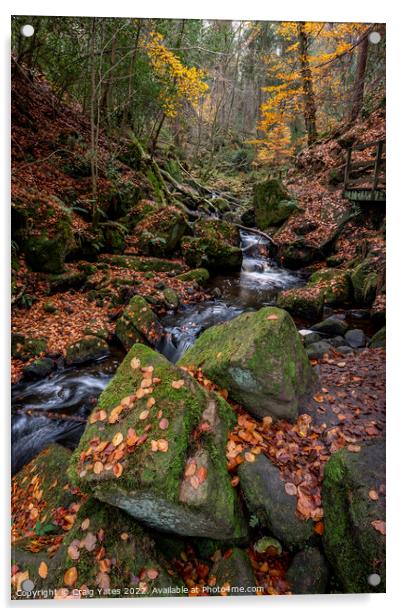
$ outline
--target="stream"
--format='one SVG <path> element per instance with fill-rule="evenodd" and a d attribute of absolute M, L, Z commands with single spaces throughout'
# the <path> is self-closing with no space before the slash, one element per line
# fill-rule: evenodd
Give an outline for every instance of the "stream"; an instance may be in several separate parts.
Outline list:
<path fill-rule="evenodd" d="M 12 389 L 12 474 L 16 472 L 50 443 L 56 442 L 71 448 L 76 446 L 85 426 L 85 420 L 100 394 L 111 379 L 124 355 L 115 349 L 108 358 L 84 366 L 62 369 L 41 380 L 17 383 Z M 302 286 L 307 279 L 302 273 L 287 271 L 269 257 L 269 240 L 249 232 L 241 231 L 241 244 L 243 259 L 241 271 L 227 276 L 219 275 L 210 279 L 209 288 L 220 298 L 184 307 L 175 313 L 169 314 L 162 320 L 167 335 L 157 349 L 171 361 L 176 362 L 204 330 L 213 325 L 232 319 L 247 310 L 255 310 L 267 305 L 274 305 L 278 292 L 286 288 Z M 45 414 L 51 412 L 51 418 Z"/>

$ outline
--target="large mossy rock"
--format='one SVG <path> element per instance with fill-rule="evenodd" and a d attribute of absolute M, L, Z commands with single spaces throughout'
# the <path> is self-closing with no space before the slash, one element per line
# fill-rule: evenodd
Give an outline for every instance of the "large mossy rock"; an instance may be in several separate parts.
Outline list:
<path fill-rule="evenodd" d="M 57 444 L 52 444 L 35 457 L 32 461 L 25 465 L 12 479 L 12 497 L 11 501 L 12 527 L 12 534 L 15 545 L 30 541 L 46 533 L 63 534 L 63 516 L 58 515 L 58 508 L 63 506 L 66 512 L 72 504 L 80 501 L 82 497 L 69 483 L 67 475 L 67 469 L 71 455 L 71 451 Z"/>
<path fill-rule="evenodd" d="M 45 338 L 28 338 L 19 333 L 13 332 L 11 334 L 11 354 L 13 358 L 21 359 L 23 361 L 27 361 L 33 357 L 37 356 L 46 352 L 48 345 L 48 340 Z"/>
<path fill-rule="evenodd" d="M 253 202 L 255 214 L 255 220 L 257 227 L 263 230 L 273 226 L 278 226 L 288 219 L 291 214 L 297 209 L 297 203 L 291 199 L 286 189 L 280 181 L 276 179 L 270 179 L 255 185 L 254 188 Z"/>
<path fill-rule="evenodd" d="M 295 555 L 289 568 L 286 573 L 286 578 L 289 583 L 292 594 L 325 594 L 327 587 L 329 576 L 328 566 L 324 557 L 317 547 L 308 546 L 303 550 L 299 552 Z"/>
<path fill-rule="evenodd" d="M 147 341 L 150 345 L 155 345 L 161 340 L 163 333 L 163 328 L 157 317 L 146 300 L 142 297 L 137 295 L 132 298 L 122 315 L 118 320 L 116 324 L 115 334 L 128 352 L 133 344 Z"/>
<path fill-rule="evenodd" d="M 322 316 L 324 304 L 324 295 L 321 289 L 317 288 L 303 288 L 290 289 L 280 292 L 277 298 L 277 306 L 286 310 L 293 316 L 304 318 L 310 320 L 315 320 L 321 318 Z"/>
<path fill-rule="evenodd" d="M 322 290 L 324 302 L 329 305 L 338 305 L 347 302 L 351 299 L 352 293 L 350 274 L 345 271 L 330 268 L 319 270 L 312 275 L 307 286 Z"/>
<path fill-rule="evenodd" d="M 224 592 L 228 595 L 255 595 L 256 581 L 250 560 L 245 550 L 235 547 L 230 551 L 230 555 L 217 561 L 211 570 L 211 576 L 216 578 L 215 587 L 224 588 Z"/>
<path fill-rule="evenodd" d="M 182 262 L 152 257 L 143 257 L 128 255 L 112 255 L 110 256 L 102 256 L 102 261 L 105 263 L 118 266 L 118 267 L 130 269 L 140 272 L 167 272 L 176 275 L 181 273 L 187 268 Z"/>
<path fill-rule="evenodd" d="M 298 332 L 289 314 L 284 310 L 269 307 L 261 309 L 257 312 L 247 312 L 228 322 L 207 329 L 181 359 L 179 365 L 201 367 L 205 376 L 223 388 L 227 389 L 231 397 L 245 407 L 250 413 L 259 418 L 269 415 L 276 419 L 284 418 L 293 420 L 297 417 L 299 404 L 312 385 L 313 373 Z"/>
<path fill-rule="evenodd" d="M 64 271 L 64 265 L 67 254 L 74 248 L 75 244 L 72 228 L 72 218 L 68 209 L 56 196 L 48 196 L 44 199 L 42 193 L 37 193 L 32 188 L 32 202 L 21 202 L 17 200 L 12 203 L 13 237 L 24 252 L 27 264 L 33 271 L 58 274 Z"/>
<path fill-rule="evenodd" d="M 242 261 L 242 252 L 239 246 L 240 242 L 240 237 L 238 228 L 229 222 L 215 219 L 197 221 L 194 226 L 194 237 L 184 237 L 181 243 L 182 252 L 186 262 L 190 267 L 197 268 L 204 268 L 215 271 L 219 270 L 224 271 L 236 269 L 240 269 Z"/>
<path fill-rule="evenodd" d="M 179 275 L 177 277 L 179 280 L 187 282 L 196 282 L 201 285 L 208 281 L 209 277 L 209 271 L 204 268 L 197 268 L 199 269 L 194 269 Z"/>
<path fill-rule="evenodd" d="M 138 237 L 139 248 L 143 254 L 150 256 L 164 257 L 171 255 L 179 244 L 184 233 L 190 229 L 186 218 L 183 212 L 179 209 L 173 206 L 167 206 L 150 213 L 136 225 L 135 232 Z"/>
<path fill-rule="evenodd" d="M 18 566 L 20 572 L 28 572 L 29 578 L 35 585 L 35 590 L 48 589 L 58 589 L 58 598 L 77 597 L 84 598 L 133 598 L 166 596 L 174 595 L 178 596 L 182 595 L 181 585 L 166 561 L 156 548 L 153 540 L 128 514 L 91 497 L 80 509 L 73 527 L 65 536 L 63 541 L 55 555 L 51 556 L 45 551 L 34 554 L 17 548 L 13 551 L 12 564 Z M 44 580 L 39 574 L 39 567 L 41 563 L 47 564 L 47 575 Z"/>
<path fill-rule="evenodd" d="M 79 364 L 99 359 L 108 355 L 109 353 L 109 348 L 107 342 L 99 337 L 88 335 L 68 345 L 66 352 L 66 364 L 68 365 Z"/>
<path fill-rule="evenodd" d="M 165 357 L 142 345 L 134 345 L 120 366 L 115 376 L 100 397 L 98 407 L 92 415 L 77 450 L 73 455 L 69 471 L 72 480 L 99 499 L 124 510 L 134 517 L 155 529 L 190 536 L 202 536 L 220 539 L 238 539 L 247 535 L 235 490 L 231 485 L 226 463 L 225 450 L 227 435 L 236 419 L 229 405 L 221 397 L 206 392 L 192 377 L 169 362 Z"/>
<path fill-rule="evenodd" d="M 305 521 L 298 518 L 296 514 L 297 501 L 296 496 L 291 496 L 285 492 L 285 482 L 281 479 L 279 470 L 265 455 L 261 454 L 256 457 L 254 462 L 243 462 L 238 469 L 241 490 L 250 514 L 256 516 L 261 527 L 268 529 L 272 535 L 289 548 L 302 547 L 311 538 L 314 532 L 312 520 Z"/>
<path fill-rule="evenodd" d="M 351 279 L 353 287 L 354 297 L 355 301 L 360 305 L 369 306 L 373 304 L 376 294 L 378 278 L 378 275 L 375 269 L 376 265 L 372 258 L 367 258 L 355 268 L 351 274 Z"/>
<path fill-rule="evenodd" d="M 385 444 L 383 440 L 376 440 L 362 444 L 361 450 L 357 453 L 342 449 L 332 455 L 325 467 L 323 487 L 322 491 L 325 528 L 323 540 L 326 555 L 345 592 L 363 593 L 368 592 L 385 592 L 385 536 L 380 532 L 383 522 L 385 531 Z M 378 586 L 369 585 L 370 574 L 378 574 L 382 580 Z"/>
<path fill-rule="evenodd" d="M 124 250 L 126 244 L 125 237 L 127 231 L 123 225 L 110 221 L 101 225 L 103 240 L 102 242 L 105 252 L 115 254 L 121 254 Z"/>

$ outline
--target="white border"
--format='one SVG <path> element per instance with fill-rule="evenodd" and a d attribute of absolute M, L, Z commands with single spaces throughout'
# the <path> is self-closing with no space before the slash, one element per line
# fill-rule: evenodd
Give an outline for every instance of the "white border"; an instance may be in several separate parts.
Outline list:
<path fill-rule="evenodd" d="M 391 610 L 402 602 L 398 594 L 401 575 L 401 513 L 401 463 L 399 454 L 401 435 L 402 411 L 400 407 L 402 338 L 401 333 L 401 253 L 397 250 L 401 244 L 400 212 L 402 212 L 401 131 L 402 101 L 400 76 L 402 29 L 401 9 L 391 0 L 371 2 L 360 0 L 334 0 L 327 2 L 308 0 L 288 0 L 284 2 L 269 2 L 265 0 L 205 0 L 201 3 L 175 0 L 148 0 L 142 4 L 118 0 L 102 5 L 94 0 L 69 0 L 68 4 L 37 0 L 5 0 L 0 8 L 1 48 L 3 57 L 0 66 L 2 77 L 1 85 L 2 129 L 0 174 L 3 202 L 0 210 L 2 238 L 0 245 L 2 261 L 2 308 L 1 333 L 3 398 L 0 410 L 4 443 L 2 450 L 9 455 L 9 364 L 8 359 L 9 337 L 9 173 L 9 43 L 10 14 L 79 15 L 189 18 L 342 21 L 387 22 L 387 160 L 388 164 L 387 251 L 388 300 L 387 313 L 388 346 L 387 391 L 388 426 L 387 433 L 387 595 L 350 595 L 236 598 L 176 599 L 146 599 L 139 601 L 112 600 L 76 602 L 59 602 L 49 601 L 8 603 L 9 587 L 9 530 L 8 508 L 9 466 L 8 459 L 2 459 L 0 475 L 4 489 L 1 523 L 2 552 L 1 599 L 6 609 L 35 613 L 44 609 L 71 609 L 77 614 L 89 609 L 114 609 L 172 614 L 184 610 L 216 612 L 227 608 L 234 614 L 243 614 L 247 610 L 262 614 L 271 609 L 280 614 L 318 614 L 327 616 L 341 612 L 350 613 L 378 614 L 380 610 Z"/>

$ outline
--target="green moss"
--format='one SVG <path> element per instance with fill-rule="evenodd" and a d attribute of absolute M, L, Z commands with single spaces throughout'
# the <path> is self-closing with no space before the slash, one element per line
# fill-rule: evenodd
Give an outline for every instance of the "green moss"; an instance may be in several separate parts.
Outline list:
<path fill-rule="evenodd" d="M 324 304 L 324 292 L 319 288 L 302 288 L 298 289 L 290 289 L 280 292 L 277 298 L 277 306 L 286 310 L 293 316 L 304 318 L 314 321 L 320 319 L 322 315 Z"/>
<path fill-rule="evenodd" d="M 368 258 L 358 265 L 351 274 L 351 279 L 353 286 L 355 302 L 359 303 L 357 304 L 371 306 L 375 298 L 378 275 L 376 271 L 376 261 L 371 258 Z"/>
<path fill-rule="evenodd" d="M 324 545 L 326 554 L 345 592 L 385 592 L 385 537 L 372 527 L 371 522 L 375 520 L 385 520 L 384 497 L 380 496 L 376 502 L 368 497 L 369 490 L 373 489 L 380 493 L 380 486 L 385 480 L 385 453 L 384 444 L 380 441 L 373 441 L 363 445 L 359 453 L 352 453 L 343 448 L 334 454 L 326 464 L 322 492 L 323 498 L 325 531 L 324 536 Z M 373 573 L 379 573 L 381 580 L 380 586 L 372 587 L 368 582 L 368 576 Z"/>
<path fill-rule="evenodd" d="M 280 181 L 275 179 L 272 179 L 255 185 L 254 190 L 253 202 L 254 206 L 256 223 L 258 228 L 263 229 L 267 229 L 272 226 L 277 226 L 284 222 L 297 208 L 297 203 L 290 199 L 288 192 Z"/>
<path fill-rule="evenodd" d="M 205 283 L 209 278 L 209 271 L 204 268 L 198 268 L 184 273 L 177 276 L 178 279 L 184 281 L 195 281 L 199 284 Z"/>
<path fill-rule="evenodd" d="M 331 269 L 323 269 L 314 273 L 309 280 L 308 287 L 316 287 L 322 290 L 324 300 L 327 305 L 338 305 L 347 302 L 351 299 L 352 289 L 350 277 L 349 273 L 343 270 Z"/>
<path fill-rule="evenodd" d="M 182 534 L 216 536 L 245 532 L 240 517 L 235 493 L 230 483 L 224 452 L 228 430 L 235 420 L 233 412 L 223 399 L 208 396 L 203 388 L 185 373 L 171 364 L 161 355 L 142 345 L 135 345 L 128 354 L 109 385 L 100 396 L 99 407 L 108 412 L 119 404 L 122 398 L 132 394 L 139 389 L 143 376 L 141 369 L 131 369 L 131 360 L 135 357 L 139 359 L 142 367 L 153 366 L 153 378 L 161 379 L 153 388 L 152 397 L 156 400 L 145 420 L 139 417 L 146 408 L 148 396 L 138 399 L 132 409 L 120 415 L 118 424 L 89 424 L 72 459 L 69 472 L 72 479 L 101 500 L 117 505 L 153 527 Z M 86 451 L 96 437 L 110 441 L 116 432 L 121 432 L 125 438 L 129 428 L 133 428 L 138 436 L 147 434 L 147 440 L 136 448 L 121 461 L 125 467 L 120 478 L 116 479 L 111 471 L 96 475 L 90 470 L 83 476 L 79 477 L 83 467 L 80 458 L 82 452 Z M 188 456 L 201 455 L 208 470 L 208 480 L 198 493 L 184 497 L 182 491 L 184 469 Z M 214 410 L 216 426 L 211 432 L 202 433 L 196 438 L 192 436 L 195 428 L 201 423 L 204 413 L 211 405 Z M 152 451 L 151 440 L 165 439 L 169 445 L 167 451 Z M 162 430 L 159 425 L 158 411 L 162 411 L 168 423 L 167 430 Z M 172 388 L 172 382 L 183 379 L 184 383 L 180 388 Z"/>
<path fill-rule="evenodd" d="M 103 256 L 102 259 L 106 263 L 124 268 L 132 269 L 139 272 L 173 272 L 177 274 L 181 273 L 186 268 L 183 264 L 176 261 L 172 261 L 165 259 L 147 257 L 125 256 Z"/>
<path fill-rule="evenodd" d="M 200 366 L 207 377 L 222 387 L 227 388 L 233 398 L 242 404 L 259 418 L 271 413 L 275 417 L 296 418 L 299 401 L 308 390 L 312 381 L 312 372 L 299 335 L 288 313 L 276 308 L 264 308 L 255 313 L 245 313 L 226 323 L 209 328 L 184 355 L 180 361 L 180 365 Z"/>
<path fill-rule="evenodd" d="M 159 321 L 146 300 L 142 297 L 138 295 L 132 298 L 122 315 L 117 321 L 115 333 L 126 349 L 129 350 L 134 343 L 139 342 L 147 341 L 152 344 L 156 344 L 162 337 L 163 329 Z"/>

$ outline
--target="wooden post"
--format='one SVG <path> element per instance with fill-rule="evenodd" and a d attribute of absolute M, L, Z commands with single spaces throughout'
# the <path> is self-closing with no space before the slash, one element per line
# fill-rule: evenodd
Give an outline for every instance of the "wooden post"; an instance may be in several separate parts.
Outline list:
<path fill-rule="evenodd" d="M 347 190 L 347 186 L 349 179 L 349 175 L 350 167 L 352 152 L 352 147 L 349 147 L 347 151 L 347 155 L 346 160 L 344 178 L 344 190 Z"/>
<path fill-rule="evenodd" d="M 379 174 L 382 154 L 383 145 L 383 141 L 379 141 L 377 144 L 376 153 L 376 158 L 375 162 L 374 173 L 372 189 L 372 200 L 374 200 L 375 196 L 375 192 L 377 188 Z"/>

